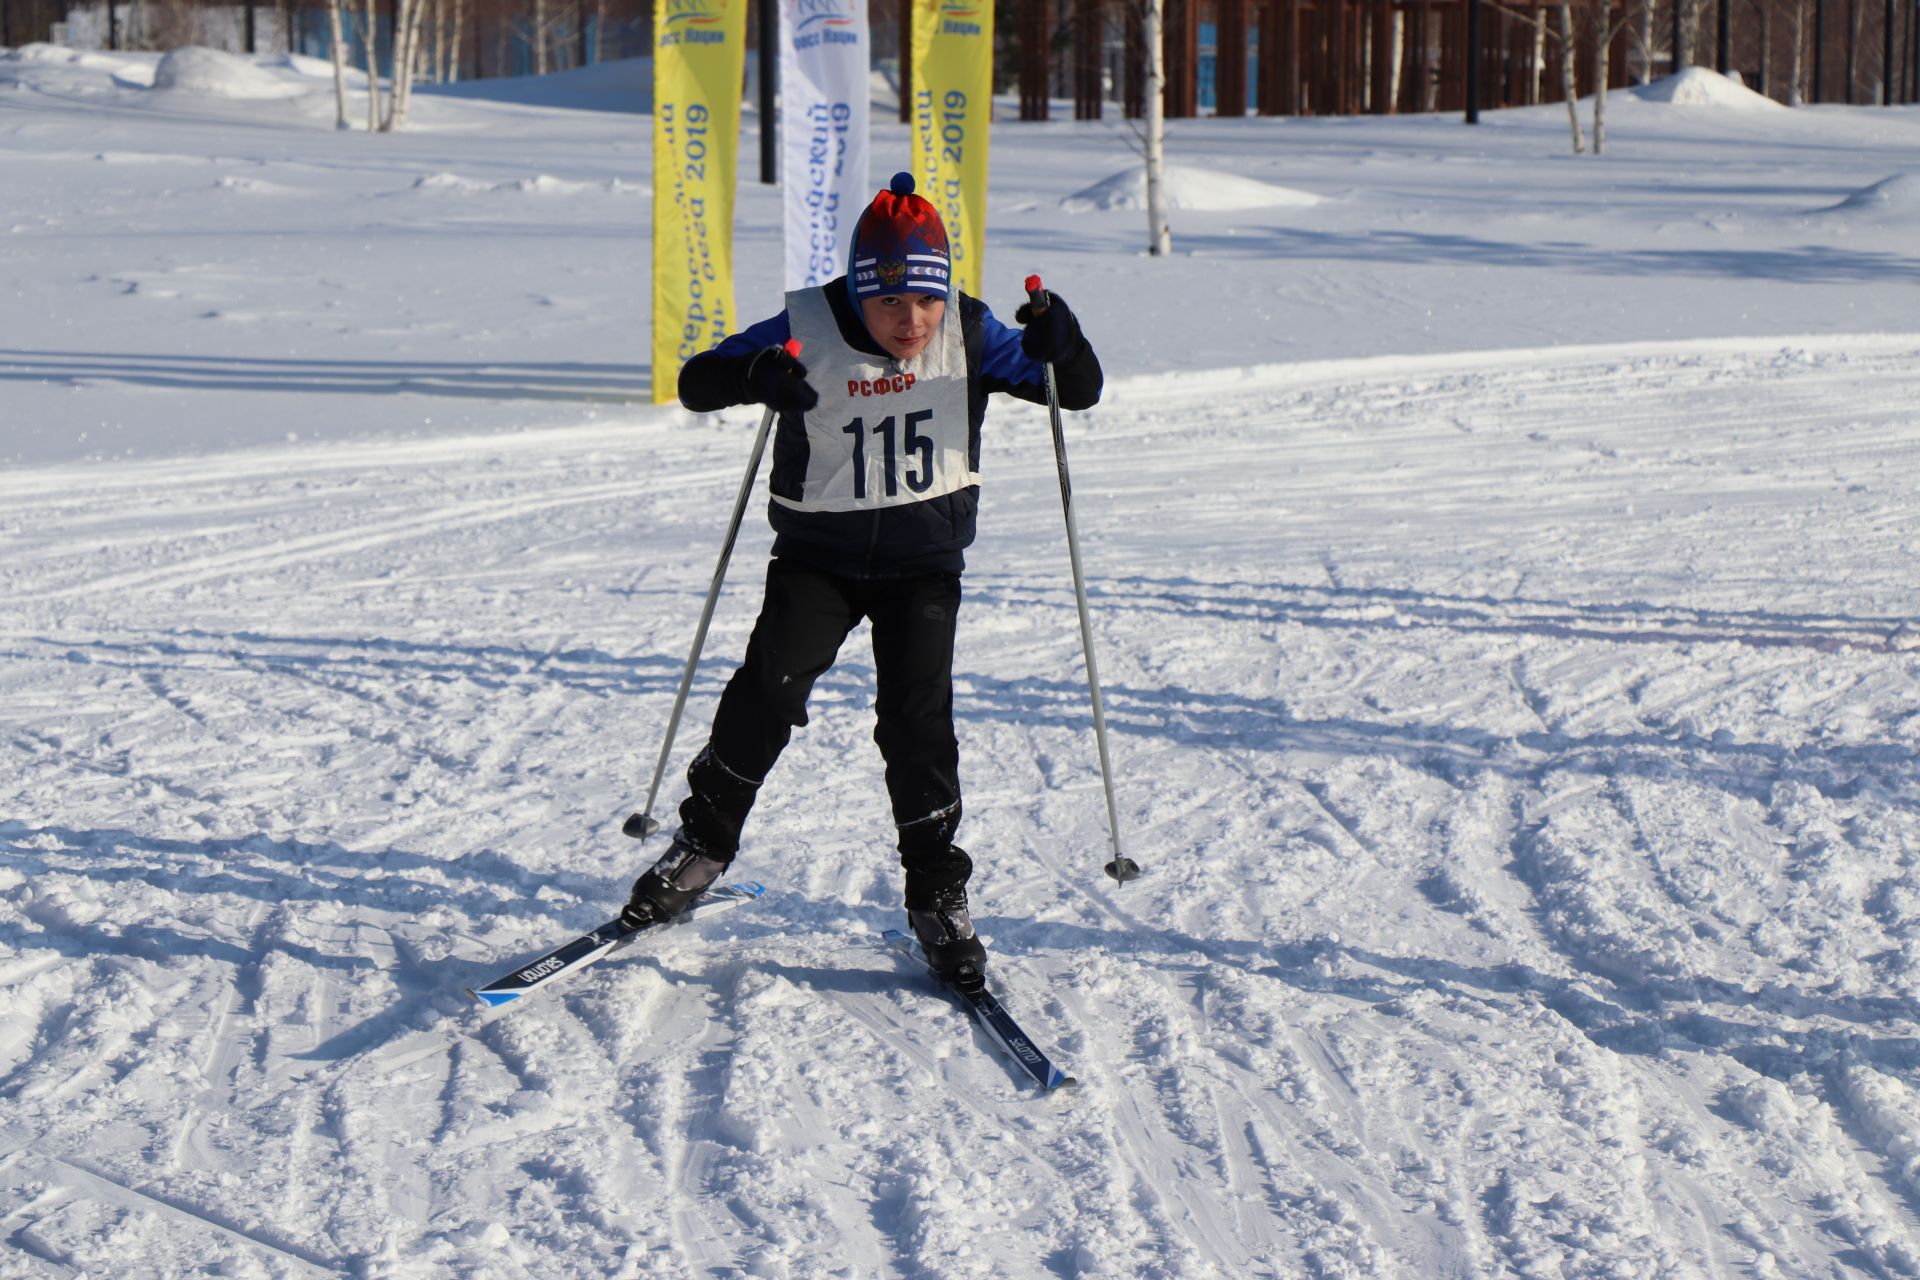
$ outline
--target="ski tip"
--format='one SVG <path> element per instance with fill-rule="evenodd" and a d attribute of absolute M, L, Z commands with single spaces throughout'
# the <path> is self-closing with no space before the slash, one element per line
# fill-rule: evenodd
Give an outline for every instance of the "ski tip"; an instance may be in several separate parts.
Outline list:
<path fill-rule="evenodd" d="M 522 993 L 479 990 L 468 988 L 467 993 L 477 1002 L 485 1006 L 494 1007 L 510 1002 L 518 997 Z"/>
<path fill-rule="evenodd" d="M 1046 1092 L 1051 1093 L 1066 1088 L 1079 1086 L 1076 1078 L 1061 1071 L 1054 1067 L 1044 1087 Z"/>
<path fill-rule="evenodd" d="M 883 931 L 882 936 L 883 940 L 890 943 L 897 943 L 903 941 L 905 937 L 904 933 L 897 929 L 890 928 Z"/>
<path fill-rule="evenodd" d="M 757 898 L 764 896 L 767 891 L 766 886 L 760 882 L 748 881 L 735 883 L 734 888 L 752 897 Z"/>

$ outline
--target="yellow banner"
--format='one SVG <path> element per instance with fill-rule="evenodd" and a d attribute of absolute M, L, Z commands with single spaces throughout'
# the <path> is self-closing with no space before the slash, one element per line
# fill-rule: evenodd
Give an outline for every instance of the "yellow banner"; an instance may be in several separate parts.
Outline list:
<path fill-rule="evenodd" d="M 949 237 L 953 286 L 977 297 L 982 297 L 988 168 L 988 139 L 992 108 L 993 0 L 912 0 L 912 56 L 915 169 L 919 193 L 933 203 L 943 219 Z"/>
<path fill-rule="evenodd" d="M 652 382 L 655 404 L 675 400 L 678 372 L 687 359 L 720 343 L 735 327 L 732 242 L 737 147 L 743 82 L 745 25 L 749 0 L 655 0 Z"/>

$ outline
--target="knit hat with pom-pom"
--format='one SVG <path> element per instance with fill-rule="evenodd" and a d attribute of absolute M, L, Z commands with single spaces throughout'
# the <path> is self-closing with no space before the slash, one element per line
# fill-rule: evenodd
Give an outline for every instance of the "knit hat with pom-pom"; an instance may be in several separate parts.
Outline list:
<path fill-rule="evenodd" d="M 941 218 L 931 203 L 914 193 L 916 183 L 909 172 L 896 173 L 886 190 L 880 191 L 859 218 L 850 247 L 849 287 L 855 301 L 888 294 L 919 292 L 945 297 L 949 294 L 950 255 L 947 235 Z"/>

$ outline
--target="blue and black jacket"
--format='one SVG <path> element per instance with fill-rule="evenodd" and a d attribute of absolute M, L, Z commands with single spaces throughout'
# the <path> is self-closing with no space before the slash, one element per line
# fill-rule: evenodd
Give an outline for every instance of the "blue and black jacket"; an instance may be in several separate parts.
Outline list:
<path fill-rule="evenodd" d="M 773 553 L 846 577 L 873 578 L 962 572 L 965 550 L 975 538 L 979 487 L 971 486 L 921 502 L 869 511 L 803 513 L 769 501 L 769 519 L 776 534 Z M 987 396 L 1000 391 L 1040 405 L 1046 402 L 1043 367 L 1021 352 L 1021 330 L 1000 323 L 983 301 L 957 291 L 967 361 L 971 463 L 977 471 Z M 750 402 L 745 376 L 753 357 L 767 347 L 784 343 L 791 335 L 785 310 L 686 362 L 677 382 L 680 402 L 691 411 L 707 412 Z M 1104 371 L 1075 321 L 1071 354 L 1055 363 L 1056 386 L 1062 408 L 1079 411 L 1098 403 Z M 886 352 L 867 332 L 843 275 L 823 287 L 843 339 L 853 348 L 886 360 Z M 775 437 L 772 482 L 777 492 L 785 469 L 805 466 L 806 432 L 800 415 L 782 415 Z"/>

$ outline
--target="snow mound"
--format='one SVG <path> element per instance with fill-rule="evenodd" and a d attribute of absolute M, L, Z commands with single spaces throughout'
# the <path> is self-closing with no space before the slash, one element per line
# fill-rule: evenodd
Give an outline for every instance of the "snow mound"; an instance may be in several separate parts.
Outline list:
<path fill-rule="evenodd" d="M 81 56 L 73 50 L 57 45 L 41 42 L 33 42 L 15 49 L 6 54 L 9 61 L 55 65 L 73 64 Z"/>
<path fill-rule="evenodd" d="M 1785 109 L 1781 104 L 1751 90 L 1732 78 L 1703 67 L 1695 66 L 1629 92 L 1640 101 L 1688 107 L 1702 106 L 1757 110 Z"/>
<path fill-rule="evenodd" d="M 494 189 L 492 184 L 448 172 L 440 172 L 423 176 L 415 180 L 412 190 L 430 193 L 471 194 L 490 191 Z"/>
<path fill-rule="evenodd" d="M 169 52 L 160 61 L 154 72 L 153 85 L 155 89 L 180 91 L 231 99 L 275 99 L 301 95 L 309 91 L 305 85 L 287 80 L 243 58 L 210 48 L 187 46 Z"/>
<path fill-rule="evenodd" d="M 1920 173 L 1899 173 L 1855 192 L 1836 204 L 1811 211 L 1814 215 L 1877 221 L 1893 221 L 1920 224 Z"/>
<path fill-rule="evenodd" d="M 157 69 L 155 64 L 143 62 L 122 64 L 112 70 L 111 77 L 115 84 L 122 87 L 148 89 L 153 87 Z"/>
<path fill-rule="evenodd" d="M 295 189 L 282 184 L 260 179 L 241 176 L 227 175 L 217 180 L 214 185 L 216 189 L 233 191 L 245 194 L 260 195 L 276 195 L 293 194 Z"/>
<path fill-rule="evenodd" d="M 644 193 L 650 189 L 644 184 L 615 179 L 600 181 L 579 181 L 563 179 L 544 174 L 495 184 L 449 172 L 440 172 L 416 178 L 412 191 L 457 195 L 508 193 L 544 195 L 567 195 L 591 192 Z"/>
<path fill-rule="evenodd" d="M 1168 165 L 1165 170 L 1165 194 L 1168 208 L 1201 211 L 1225 212 L 1278 207 L 1306 207 L 1321 203 L 1321 197 L 1302 191 L 1278 186 L 1235 174 L 1196 167 Z M 1146 203 L 1146 185 L 1144 167 L 1127 169 L 1061 200 L 1060 208 L 1067 213 L 1084 213 L 1102 210 L 1144 210 Z"/>

